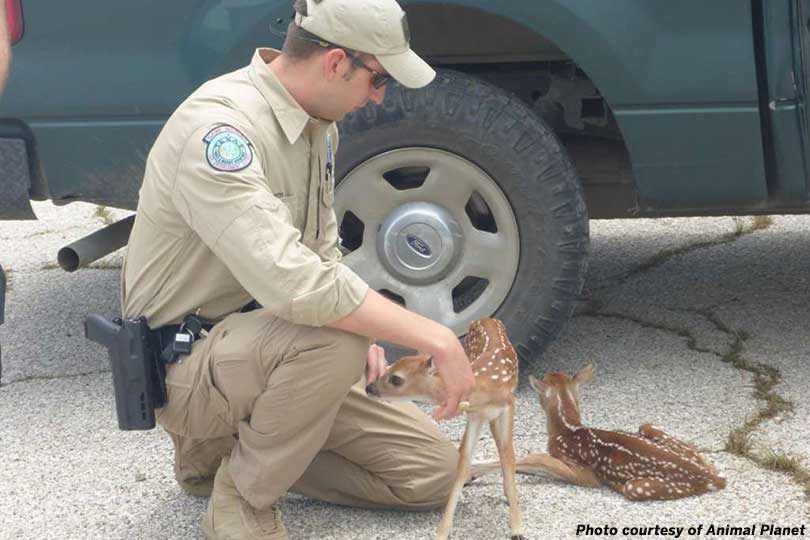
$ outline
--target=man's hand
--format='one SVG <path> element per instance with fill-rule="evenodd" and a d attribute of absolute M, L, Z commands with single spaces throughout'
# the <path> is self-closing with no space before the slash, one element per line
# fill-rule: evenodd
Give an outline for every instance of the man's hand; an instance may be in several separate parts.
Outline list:
<path fill-rule="evenodd" d="M 453 335 L 445 350 L 440 353 L 433 355 L 433 361 L 446 387 L 446 399 L 433 411 L 433 419 L 440 420 L 451 418 L 459 414 L 458 406 L 459 402 L 467 400 L 475 385 L 475 378 L 469 361 L 459 341 Z"/>
<path fill-rule="evenodd" d="M 331 322 L 328 326 L 360 335 L 404 346 L 431 355 L 446 389 L 446 398 L 434 412 L 433 416 L 437 421 L 459 415 L 458 402 L 468 400 L 474 386 L 475 381 L 470 364 L 460 343 L 451 329 L 443 325 L 404 308 L 391 301 L 370 288 L 364 300 L 353 312 L 339 320 Z M 370 384 L 382 376 L 387 368 L 382 349 L 374 345 L 369 349 L 366 375 Z"/>
<path fill-rule="evenodd" d="M 383 348 L 373 343 L 368 350 L 368 353 L 366 371 L 367 384 L 371 384 L 383 376 L 387 370 L 387 362 L 385 358 L 385 353 Z"/>

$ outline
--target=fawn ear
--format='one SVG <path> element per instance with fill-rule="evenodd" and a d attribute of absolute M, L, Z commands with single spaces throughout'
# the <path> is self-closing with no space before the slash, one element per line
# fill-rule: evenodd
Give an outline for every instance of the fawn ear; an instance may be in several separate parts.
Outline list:
<path fill-rule="evenodd" d="M 531 385 L 538 393 L 542 395 L 545 390 L 545 386 L 541 379 L 534 376 L 530 374 L 529 379 Z"/>
<path fill-rule="evenodd" d="M 574 375 L 573 379 L 578 386 L 588 383 L 593 379 L 594 375 L 594 368 L 592 364 L 588 364 L 578 372 Z"/>
<path fill-rule="evenodd" d="M 427 359 L 426 364 L 426 369 L 428 376 L 435 376 L 437 373 L 437 369 L 433 361 L 433 357 L 429 356 Z"/>

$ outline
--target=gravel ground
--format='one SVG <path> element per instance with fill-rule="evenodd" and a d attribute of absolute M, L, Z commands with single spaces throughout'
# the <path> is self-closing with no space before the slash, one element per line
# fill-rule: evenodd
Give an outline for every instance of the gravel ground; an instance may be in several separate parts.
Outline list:
<path fill-rule="evenodd" d="M 583 389 L 582 410 L 585 423 L 600 428 L 633 430 L 651 420 L 676 436 L 694 442 L 729 480 L 727 489 L 709 495 L 670 502 L 630 503 L 612 491 L 571 486 L 549 478 L 521 476 L 518 482 L 526 537 L 536 540 L 576 538 L 578 526 L 614 526 L 617 534 L 580 534 L 584 537 L 665 538 L 660 529 L 649 534 L 623 533 L 625 527 L 686 527 L 680 537 L 799 538 L 807 535 L 706 535 L 709 525 L 743 527 L 761 523 L 810 528 L 810 500 L 791 476 L 757 465 L 758 456 L 779 453 L 810 469 L 810 368 L 808 364 L 810 307 L 810 217 L 774 216 L 768 228 L 728 238 L 740 228 L 747 232 L 752 218 L 720 218 L 592 221 L 592 259 L 587 284 L 593 296 L 541 359 L 541 371 L 576 371 L 588 363 L 596 365 L 595 381 Z M 0 222 L 0 264 L 12 274 L 4 324 L 0 329 L 3 352 L 0 442 L 0 539 L 203 539 L 197 524 L 207 501 L 183 494 L 173 480 L 171 444 L 159 430 L 131 433 L 116 430 L 110 378 L 105 354 L 82 338 L 82 320 L 87 313 L 115 314 L 120 252 L 103 259 L 92 268 L 68 274 L 53 266 L 58 248 L 126 214 L 79 203 L 57 209 L 48 203 L 35 203 L 39 222 Z M 339 507 L 291 495 L 282 504 L 291 539 L 429 539 L 442 514 L 370 511 Z M 456 516 L 454 538 L 466 540 L 509 538 L 508 513 L 498 475 L 481 479 L 465 489 Z M 771 391 L 788 402 L 789 408 L 752 428 L 750 456 L 737 456 L 725 450 L 729 434 L 757 414 L 764 402 L 754 397 L 754 374 L 728 361 L 736 346 L 748 366 L 766 366 L 780 375 Z M 518 454 L 545 450 L 546 428 L 534 390 L 525 385 L 519 389 L 515 437 Z M 495 459 L 495 447 L 487 437 L 480 442 L 477 459 Z M 463 418 L 440 424 L 457 441 L 463 432 Z M 702 533 L 689 535 L 687 527 L 703 525 Z"/>

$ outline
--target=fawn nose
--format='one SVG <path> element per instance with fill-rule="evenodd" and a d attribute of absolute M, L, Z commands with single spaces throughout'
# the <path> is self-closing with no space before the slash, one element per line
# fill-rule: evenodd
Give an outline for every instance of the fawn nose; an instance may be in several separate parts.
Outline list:
<path fill-rule="evenodd" d="M 366 386 L 365 390 L 367 395 L 372 396 L 378 396 L 378 393 L 374 384 L 370 384 Z"/>

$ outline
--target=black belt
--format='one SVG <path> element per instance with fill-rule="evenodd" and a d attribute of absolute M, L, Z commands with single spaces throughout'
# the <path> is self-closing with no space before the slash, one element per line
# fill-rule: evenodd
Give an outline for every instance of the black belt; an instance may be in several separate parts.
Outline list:
<path fill-rule="evenodd" d="M 193 342 L 197 340 L 202 332 L 209 333 L 216 323 L 191 314 L 185 317 L 183 323 L 174 325 L 167 325 L 152 331 L 152 337 L 160 354 L 160 359 L 165 363 L 173 363 L 179 361 L 180 357 L 190 353 Z M 255 300 L 253 300 L 240 309 L 239 313 L 245 313 L 263 307 Z"/>
<path fill-rule="evenodd" d="M 165 363 L 173 363 L 179 361 L 180 357 L 189 354 L 194 341 L 198 339 L 203 332 L 207 333 L 212 329 L 215 323 L 200 318 L 194 315 L 188 315 L 181 324 L 163 326 L 152 331 L 153 337 L 157 343 L 161 360 Z"/>

